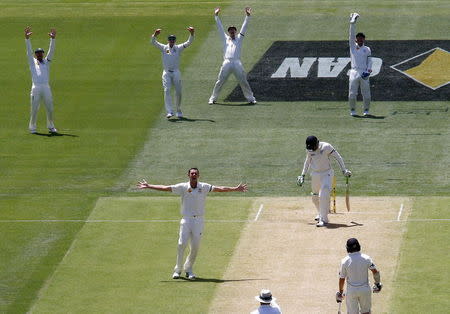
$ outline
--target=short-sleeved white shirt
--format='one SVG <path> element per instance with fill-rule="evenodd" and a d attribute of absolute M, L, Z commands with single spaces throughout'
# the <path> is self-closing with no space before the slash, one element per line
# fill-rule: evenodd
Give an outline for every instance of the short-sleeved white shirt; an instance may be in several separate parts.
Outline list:
<path fill-rule="evenodd" d="M 207 183 L 199 182 L 197 183 L 197 187 L 193 189 L 190 185 L 190 181 L 185 183 L 180 183 L 171 186 L 172 192 L 181 196 L 181 209 L 180 209 L 182 217 L 203 216 L 205 211 L 205 203 L 207 194 L 213 190 L 213 186 Z"/>
<path fill-rule="evenodd" d="M 339 274 L 340 278 L 346 278 L 347 282 L 347 287 L 352 288 L 369 287 L 368 271 L 371 269 L 377 269 L 371 258 L 367 255 L 357 252 L 353 253 L 349 253 L 348 256 L 342 259 Z"/>

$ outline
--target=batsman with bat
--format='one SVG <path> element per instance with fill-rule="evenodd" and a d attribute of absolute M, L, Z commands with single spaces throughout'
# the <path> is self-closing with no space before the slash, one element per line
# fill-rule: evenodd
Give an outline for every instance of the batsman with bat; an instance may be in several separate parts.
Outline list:
<path fill-rule="evenodd" d="M 361 247 L 358 240 L 354 238 L 347 239 L 346 248 L 348 255 L 344 258 L 341 261 L 339 272 L 339 290 L 336 294 L 336 300 L 339 304 L 339 312 L 340 310 L 340 305 L 344 298 L 344 285 L 347 280 L 347 291 L 345 296 L 347 309 L 347 314 L 359 314 L 357 313 L 367 314 L 371 313 L 371 292 L 376 293 L 380 292 L 383 286 L 380 281 L 381 279 L 380 272 L 372 261 L 371 257 L 365 254 L 361 253 Z M 369 271 L 372 273 L 374 280 L 374 284 L 371 291 L 368 275 Z"/>
<path fill-rule="evenodd" d="M 330 157 L 331 156 L 336 160 L 344 176 L 348 178 L 351 176 L 351 171 L 346 168 L 343 160 L 340 154 L 335 150 L 331 144 L 324 142 L 320 142 L 316 136 L 308 136 L 306 140 L 306 146 L 307 154 L 301 175 L 297 177 L 297 183 L 300 187 L 303 185 L 306 173 L 311 170 L 312 201 L 316 207 L 318 214 L 315 219 L 317 222 L 317 227 L 324 227 L 328 222 L 328 214 L 330 210 L 330 197 L 334 172 L 331 166 Z"/>

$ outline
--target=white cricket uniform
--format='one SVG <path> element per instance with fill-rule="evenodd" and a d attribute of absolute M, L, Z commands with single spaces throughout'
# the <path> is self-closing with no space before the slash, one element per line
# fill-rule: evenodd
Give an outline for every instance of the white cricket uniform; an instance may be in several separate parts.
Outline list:
<path fill-rule="evenodd" d="M 242 43 L 250 17 L 246 15 L 244 22 L 238 35 L 233 40 L 229 35 L 225 33 L 219 16 L 215 16 L 216 23 L 219 34 L 223 44 L 223 50 L 224 60 L 222 65 L 209 102 L 211 103 L 217 100 L 220 91 L 230 74 L 233 73 L 238 81 L 240 85 L 244 95 L 248 102 L 255 102 L 255 98 L 246 77 L 246 73 L 240 60 L 241 54 Z"/>
<path fill-rule="evenodd" d="M 340 278 L 345 278 L 347 283 L 346 301 L 347 309 L 347 313 L 352 314 L 371 312 L 371 290 L 368 277 L 368 271 L 371 270 L 376 269 L 376 267 L 369 256 L 358 252 L 353 253 L 349 253 L 347 257 L 343 258 L 341 262 L 339 273 Z"/>
<path fill-rule="evenodd" d="M 181 74 L 179 70 L 180 58 L 181 52 L 186 48 L 191 45 L 194 39 L 194 36 L 190 35 L 187 41 L 182 44 L 175 45 L 171 48 L 169 44 L 163 44 L 158 42 L 155 36 L 152 36 L 151 43 L 161 51 L 162 55 L 163 65 L 162 82 L 164 93 L 165 108 L 168 113 L 173 113 L 171 91 L 172 83 L 175 89 L 175 105 L 177 112 L 181 112 L 182 85 L 181 82 Z"/>
<path fill-rule="evenodd" d="M 312 152 L 308 151 L 304 164 L 302 175 L 305 175 L 310 169 L 311 171 L 312 200 L 317 209 L 319 215 L 319 219 L 325 223 L 328 223 L 328 215 L 330 208 L 330 195 L 332 187 L 332 181 L 334 174 L 334 172 L 331 166 L 330 156 L 334 157 L 338 163 L 343 172 L 346 168 L 343 159 L 337 151 L 328 143 L 320 141 L 318 149 Z"/>
<path fill-rule="evenodd" d="M 250 313 L 251 314 L 281 314 L 282 312 L 278 304 L 273 301 L 269 304 L 261 304 L 258 309 L 255 310 Z"/>
<path fill-rule="evenodd" d="M 54 128 L 53 115 L 53 100 L 51 90 L 49 84 L 50 65 L 53 58 L 55 47 L 55 39 L 51 38 L 48 52 L 46 57 L 40 62 L 34 58 L 34 52 L 32 48 L 30 39 L 25 39 L 26 44 L 27 56 L 32 79 L 32 86 L 30 94 L 31 100 L 31 115 L 29 125 L 29 131 L 35 131 L 37 127 L 37 115 L 41 100 L 42 98 L 46 106 L 47 120 L 47 128 Z"/>
<path fill-rule="evenodd" d="M 182 218 L 180 222 L 180 226 L 177 256 L 177 261 L 173 271 L 181 273 L 182 267 L 182 262 L 186 246 L 190 241 L 190 252 L 185 262 L 183 267 L 186 272 L 192 272 L 192 268 L 197 255 L 204 226 L 204 222 L 205 202 L 207 194 L 213 190 L 213 186 L 207 183 L 198 182 L 196 188 L 192 188 L 189 181 L 188 183 L 181 183 L 171 186 L 172 192 L 181 195 L 181 212 Z"/>
<path fill-rule="evenodd" d="M 363 97 L 364 109 L 365 110 L 369 111 L 371 98 L 369 78 L 363 79 L 361 76 L 362 73 L 372 69 L 371 51 L 369 47 L 363 45 L 360 47 L 355 41 L 355 24 L 351 22 L 349 32 L 349 45 L 351 61 L 351 69 L 349 72 L 349 105 L 351 110 L 355 110 L 359 86 Z"/>

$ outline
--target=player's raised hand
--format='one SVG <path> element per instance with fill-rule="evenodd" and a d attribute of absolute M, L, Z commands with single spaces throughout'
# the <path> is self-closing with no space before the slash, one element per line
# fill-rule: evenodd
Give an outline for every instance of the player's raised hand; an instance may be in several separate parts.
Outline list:
<path fill-rule="evenodd" d="M 248 190 L 247 184 L 240 183 L 236 188 L 236 191 L 245 192 Z"/>
<path fill-rule="evenodd" d="M 25 37 L 27 39 L 29 39 L 32 34 L 31 29 L 31 27 L 29 26 L 27 26 L 24 31 Z"/>
<path fill-rule="evenodd" d="M 195 30 L 194 27 L 190 26 L 186 29 L 191 33 L 189 34 L 194 35 Z"/>
<path fill-rule="evenodd" d="M 48 34 L 53 40 L 56 36 L 56 29 L 51 29 L 49 33 Z"/>
<path fill-rule="evenodd" d="M 156 37 L 157 36 L 161 33 L 161 29 L 157 29 L 155 30 L 153 35 Z"/>
<path fill-rule="evenodd" d="M 350 23 L 352 24 L 356 23 L 357 20 L 359 16 L 359 14 L 355 12 L 356 13 L 351 13 L 350 16 Z"/>
<path fill-rule="evenodd" d="M 252 11 L 251 7 L 246 7 L 245 10 L 246 15 L 249 16 L 250 16 Z"/>
<path fill-rule="evenodd" d="M 219 8 L 220 7 L 216 8 L 214 12 L 215 16 L 218 16 L 221 9 Z"/>
<path fill-rule="evenodd" d="M 140 189 L 144 189 L 149 187 L 149 185 L 145 179 L 142 179 L 137 185 L 138 188 Z"/>

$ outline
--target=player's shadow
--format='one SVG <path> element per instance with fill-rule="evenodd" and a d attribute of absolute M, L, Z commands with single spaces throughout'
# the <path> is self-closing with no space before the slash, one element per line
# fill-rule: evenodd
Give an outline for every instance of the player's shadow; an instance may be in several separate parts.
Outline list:
<path fill-rule="evenodd" d="M 77 135 L 65 133 L 40 133 L 39 132 L 32 134 L 32 135 L 48 137 L 60 137 L 64 136 L 73 137 L 80 137 Z"/>
<path fill-rule="evenodd" d="M 210 119 L 196 119 L 192 118 L 182 117 L 183 118 L 172 119 L 168 119 L 169 122 L 174 123 L 191 122 L 209 122 L 214 123 L 217 121 Z"/>
<path fill-rule="evenodd" d="M 368 119 L 384 119 L 387 117 L 383 116 L 378 116 L 370 114 L 366 115 L 361 115 L 363 116 L 359 115 L 354 115 L 353 118 Z"/>
<path fill-rule="evenodd" d="M 222 283 L 231 282 L 252 281 L 264 281 L 269 280 L 266 278 L 253 278 L 233 279 L 226 279 L 206 278 L 196 277 L 196 279 L 194 280 L 188 280 L 190 279 L 183 277 L 179 277 L 181 278 L 177 279 L 161 281 L 160 282 L 180 283 L 181 282 L 201 282 Z"/>
<path fill-rule="evenodd" d="M 351 220 L 350 225 L 348 224 L 332 223 L 328 223 L 325 227 L 329 229 L 346 228 L 352 227 L 356 227 L 363 226 L 363 224 L 352 221 Z"/>
<path fill-rule="evenodd" d="M 243 103 L 221 103 L 217 102 L 212 105 L 212 106 L 216 105 L 221 106 L 226 106 L 239 107 L 252 106 L 256 106 L 257 104 L 247 102 Z"/>

